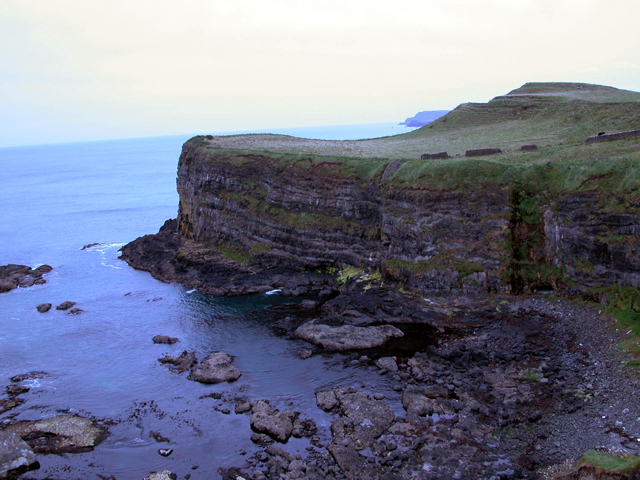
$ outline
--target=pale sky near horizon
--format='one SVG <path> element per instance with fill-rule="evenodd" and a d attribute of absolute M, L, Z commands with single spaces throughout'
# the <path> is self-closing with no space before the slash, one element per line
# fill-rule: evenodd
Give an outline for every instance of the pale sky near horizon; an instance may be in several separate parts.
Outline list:
<path fill-rule="evenodd" d="M 421 110 L 451 109 L 463 102 L 485 102 L 531 81 L 559 81 L 597 83 L 640 92 L 640 2 L 616 0 L 333 0 L 152 0 L 2 0 L 0 7 L 0 147 L 6 146 L 178 134 L 192 134 L 249 129 L 391 122 L 399 122 Z"/>

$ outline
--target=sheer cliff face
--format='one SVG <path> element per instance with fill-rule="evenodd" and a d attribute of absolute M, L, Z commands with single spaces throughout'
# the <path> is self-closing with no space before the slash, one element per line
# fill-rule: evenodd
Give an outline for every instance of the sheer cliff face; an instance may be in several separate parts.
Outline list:
<path fill-rule="evenodd" d="M 379 269 L 384 277 L 403 281 L 411 288 L 424 292 L 464 291 L 468 292 L 509 291 L 516 293 L 541 288 L 571 289 L 582 293 L 588 288 L 618 284 L 639 287 L 640 258 L 635 248 L 640 230 L 640 217 L 626 214 L 606 214 L 599 211 L 597 194 L 564 194 L 552 201 L 534 191 L 526 197 L 515 195 L 510 185 L 478 189 L 439 190 L 431 188 L 400 188 L 382 180 L 382 173 L 366 180 L 345 174 L 336 163 L 306 162 L 297 157 L 290 159 L 201 148 L 189 142 L 183 148 L 178 171 L 178 189 L 180 196 L 178 228 L 185 237 L 248 263 L 275 265 L 284 261 L 304 269 L 353 266 Z"/>

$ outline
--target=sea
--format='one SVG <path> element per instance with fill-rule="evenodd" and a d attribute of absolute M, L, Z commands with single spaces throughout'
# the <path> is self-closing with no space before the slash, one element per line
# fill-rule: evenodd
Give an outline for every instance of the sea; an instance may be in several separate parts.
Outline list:
<path fill-rule="evenodd" d="M 0 399 L 12 376 L 39 371 L 38 377 L 20 382 L 31 390 L 21 396 L 25 403 L 0 415 L 0 426 L 20 420 L 35 420 L 62 414 L 74 414 L 92 418 L 108 426 L 109 436 L 90 453 L 39 456 L 41 468 L 27 475 L 33 479 L 142 479 L 154 471 L 171 470 L 180 478 L 203 479 L 219 478 L 218 469 L 241 465 L 260 448 L 250 441 L 249 415 L 233 413 L 237 399 L 267 399 L 278 409 L 292 409 L 317 422 L 319 441 L 329 442 L 332 416 L 316 408 L 314 392 L 338 386 L 355 386 L 369 393 L 393 393 L 381 377 L 351 364 L 361 353 L 317 354 L 303 361 L 297 353 L 313 346 L 284 334 L 281 325 L 288 305 L 301 301 L 272 294 L 219 299 L 176 284 L 165 284 L 119 260 L 120 247 L 140 236 L 156 232 L 165 220 L 177 216 L 176 170 L 181 146 L 192 134 L 161 137 L 0 148 L 0 264 L 52 265 L 45 284 L 0 294 Z M 178 355 L 184 350 L 196 352 L 198 360 L 219 349 L 233 355 L 242 376 L 237 382 L 207 385 L 187 380 L 187 373 L 178 374 L 157 360 L 164 355 Z M 389 123 L 223 133 L 277 133 L 309 138 L 342 140 L 372 138 L 408 132 L 413 129 Z M 292 439 L 282 448 L 293 453 L 303 453 L 311 447 L 308 439 Z M 65 301 L 73 301 L 83 312 L 73 316 L 54 307 Z M 157 334 L 180 338 L 175 345 L 156 345 L 151 340 Z M 49 312 L 39 313 L 35 308 L 44 302 L 55 305 Z M 168 448 L 174 450 L 168 457 L 161 456 L 157 451 Z M 392 402 L 392 408 L 401 414 L 401 405 Z M 157 433 L 169 441 L 158 443 Z"/>

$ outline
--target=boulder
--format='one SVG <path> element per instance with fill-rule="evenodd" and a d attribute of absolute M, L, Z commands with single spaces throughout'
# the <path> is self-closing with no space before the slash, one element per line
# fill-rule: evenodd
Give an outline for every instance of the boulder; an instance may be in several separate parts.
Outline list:
<path fill-rule="evenodd" d="M 74 415 L 60 415 L 50 418 L 33 421 L 22 421 L 12 424 L 5 428 L 4 433 L 16 434 L 25 439 L 36 453 L 52 453 L 56 454 L 67 453 L 78 453 L 90 451 L 106 437 L 107 432 L 106 428 L 97 424 L 94 420 Z"/>
<path fill-rule="evenodd" d="M 395 357 L 382 357 L 376 361 L 376 366 L 382 370 L 386 370 L 390 372 L 398 372 L 398 366 Z"/>
<path fill-rule="evenodd" d="M 37 306 L 37 311 L 41 313 L 43 313 L 47 312 L 51 309 L 52 305 L 51 303 L 44 303 Z"/>
<path fill-rule="evenodd" d="M 56 310 L 63 310 L 61 311 L 67 310 L 74 306 L 77 303 L 69 301 L 65 301 L 56 307 Z"/>
<path fill-rule="evenodd" d="M 169 363 L 175 366 L 171 369 L 176 373 L 181 373 L 185 371 L 189 370 L 197 363 L 196 357 L 194 352 L 183 351 L 179 357 L 171 356 L 168 355 L 157 360 L 161 363 Z"/>
<path fill-rule="evenodd" d="M 232 364 L 233 358 L 228 354 L 224 352 L 214 352 L 209 355 L 200 363 L 192 367 L 188 379 L 191 380 L 209 384 L 214 383 L 229 382 L 234 381 L 241 377 L 241 372 Z"/>
<path fill-rule="evenodd" d="M 390 325 L 359 327 L 350 325 L 346 325 L 335 327 L 318 323 L 315 319 L 300 326 L 294 333 L 298 337 L 329 350 L 333 350 L 342 351 L 356 349 L 364 349 L 378 347 L 386 343 L 391 338 L 404 336 L 403 332 L 397 328 Z"/>
<path fill-rule="evenodd" d="M 260 400 L 251 403 L 252 406 L 250 420 L 251 427 L 255 432 L 269 435 L 272 438 L 282 443 L 286 443 L 293 433 L 294 425 L 294 421 L 297 416 L 292 410 L 279 411 L 272 407 L 264 400 Z"/>
<path fill-rule="evenodd" d="M 16 478 L 25 472 L 39 468 L 39 463 L 36 456 L 31 448 L 16 434 L 10 434 L 0 431 L 0 479 L 12 478 Z"/>

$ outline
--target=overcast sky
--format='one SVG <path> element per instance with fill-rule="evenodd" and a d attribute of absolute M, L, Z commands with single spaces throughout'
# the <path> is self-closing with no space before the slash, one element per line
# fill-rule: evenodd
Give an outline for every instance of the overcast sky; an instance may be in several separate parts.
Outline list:
<path fill-rule="evenodd" d="M 177 134 L 204 133 L 245 129 L 388 122 L 399 122 L 421 110 L 450 109 L 466 101 L 484 102 L 530 81 L 570 81 L 596 83 L 640 91 L 640 1 L 608 0 L 180 0 L 0 0 L 0 146 Z"/>

